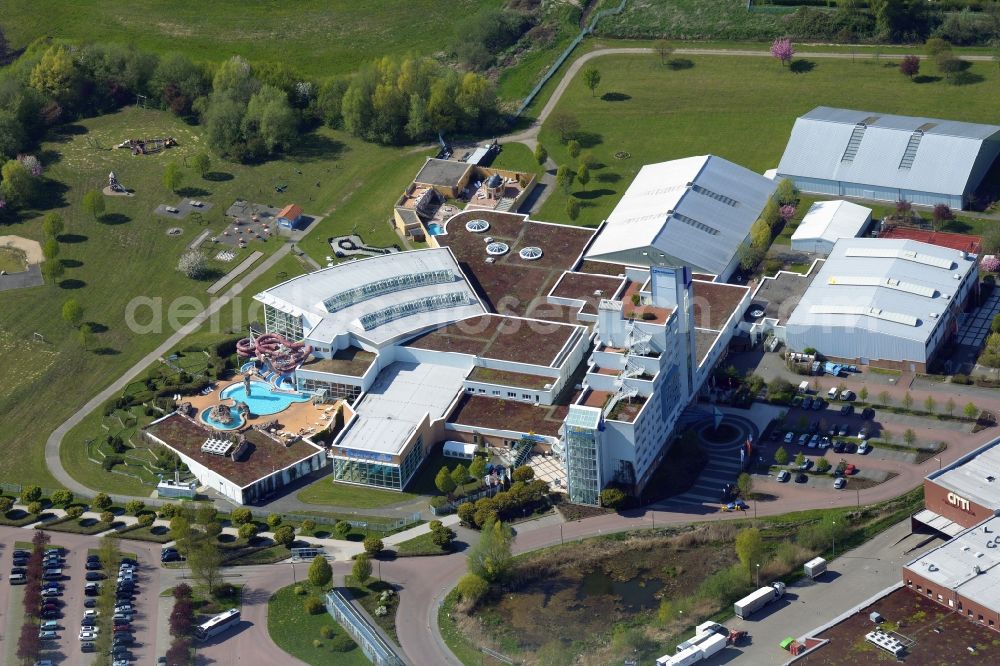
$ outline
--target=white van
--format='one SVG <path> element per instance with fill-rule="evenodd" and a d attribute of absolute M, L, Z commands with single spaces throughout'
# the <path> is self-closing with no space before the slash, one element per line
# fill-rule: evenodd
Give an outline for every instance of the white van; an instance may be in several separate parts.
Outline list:
<path fill-rule="evenodd" d="M 839 393 L 838 388 L 834 387 L 828 391 L 828 400 L 832 401 L 837 399 Z"/>

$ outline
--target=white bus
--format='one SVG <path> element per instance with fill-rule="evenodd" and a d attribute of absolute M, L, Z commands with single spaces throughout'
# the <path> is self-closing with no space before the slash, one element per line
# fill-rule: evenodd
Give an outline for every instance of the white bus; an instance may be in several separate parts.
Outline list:
<path fill-rule="evenodd" d="M 221 633 L 240 623 L 241 618 L 239 609 L 232 608 L 213 617 L 196 628 L 195 633 L 196 637 L 200 640 L 204 640 Z"/>

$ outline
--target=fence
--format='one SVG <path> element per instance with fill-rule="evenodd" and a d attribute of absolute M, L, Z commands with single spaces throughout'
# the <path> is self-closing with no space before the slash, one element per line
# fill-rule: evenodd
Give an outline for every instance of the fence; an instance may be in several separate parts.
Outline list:
<path fill-rule="evenodd" d="M 595 13 L 590 23 L 581 31 L 558 57 L 552 65 L 519 106 L 514 117 L 520 117 L 546 84 L 556 73 L 576 48 L 588 34 L 592 33 L 601 18 L 607 16 L 620 14 L 624 10 L 627 0 L 621 0 L 620 4 L 614 8 L 600 10 Z"/>
<path fill-rule="evenodd" d="M 359 646 L 372 663 L 378 666 L 405 666 L 405 662 L 392 646 L 380 636 L 378 632 L 364 616 L 354 608 L 338 590 L 334 589 L 327 593 L 327 611 L 348 633 Z"/>

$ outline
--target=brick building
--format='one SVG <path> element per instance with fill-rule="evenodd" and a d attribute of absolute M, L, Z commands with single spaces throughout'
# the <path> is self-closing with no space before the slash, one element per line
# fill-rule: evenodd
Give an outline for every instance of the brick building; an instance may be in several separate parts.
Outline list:
<path fill-rule="evenodd" d="M 925 531 L 927 527 L 952 538 L 964 530 L 991 518 L 1000 507 L 1000 440 L 996 440 L 967 454 L 944 468 L 928 475 L 924 480 L 925 509 L 913 516 L 914 530 Z"/>

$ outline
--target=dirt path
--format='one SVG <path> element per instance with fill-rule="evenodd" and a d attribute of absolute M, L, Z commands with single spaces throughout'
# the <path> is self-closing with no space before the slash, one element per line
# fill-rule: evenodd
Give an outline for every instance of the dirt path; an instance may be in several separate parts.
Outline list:
<path fill-rule="evenodd" d="M 41 263 L 44 259 L 41 246 L 37 241 L 18 236 L 10 235 L 0 236 L 0 247 L 9 247 L 20 251 L 24 253 L 28 264 L 34 264 Z"/>

